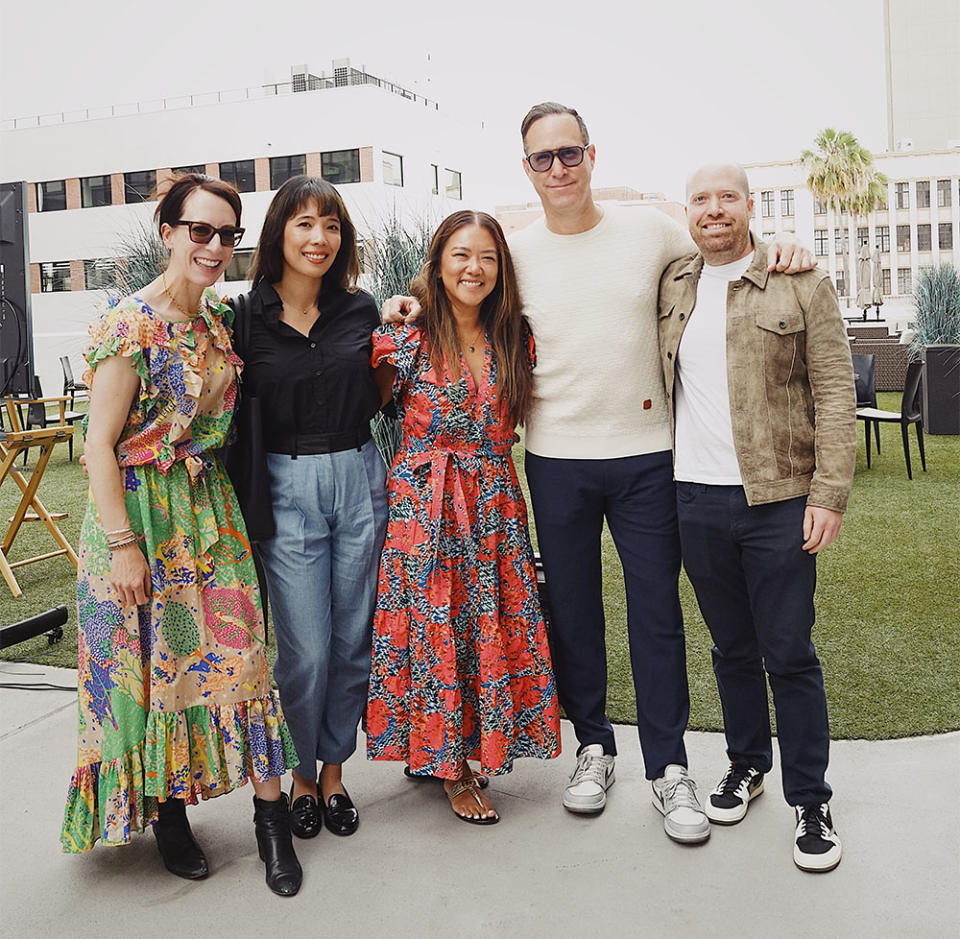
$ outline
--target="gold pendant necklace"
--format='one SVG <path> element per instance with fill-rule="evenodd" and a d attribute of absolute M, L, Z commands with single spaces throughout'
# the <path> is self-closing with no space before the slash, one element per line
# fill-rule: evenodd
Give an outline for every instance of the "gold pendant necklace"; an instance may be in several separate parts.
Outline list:
<path fill-rule="evenodd" d="M 482 323 L 477 332 L 471 341 L 467 346 L 468 350 L 472 353 L 476 351 L 476 345 L 481 335 L 484 335 L 485 329 Z M 461 340 L 462 343 L 462 337 Z"/>
<path fill-rule="evenodd" d="M 296 312 L 300 313 L 304 316 L 308 316 L 315 307 L 317 308 L 317 313 L 319 317 L 319 310 L 315 301 L 311 303 L 305 308 L 294 307 L 293 305 L 288 303 L 277 290 L 277 294 L 284 308 L 289 308 Z"/>
<path fill-rule="evenodd" d="M 161 274 L 163 291 L 177 311 L 188 319 L 195 319 L 202 311 L 202 305 L 197 311 L 190 313 L 181 306 L 167 286 L 165 275 L 165 270 Z"/>

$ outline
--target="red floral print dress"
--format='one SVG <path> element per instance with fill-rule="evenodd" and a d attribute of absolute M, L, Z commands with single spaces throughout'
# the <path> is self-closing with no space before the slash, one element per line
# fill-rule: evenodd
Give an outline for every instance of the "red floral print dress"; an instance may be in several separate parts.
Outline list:
<path fill-rule="evenodd" d="M 510 452 L 518 437 L 503 415 L 496 392 L 496 361 L 488 346 L 478 386 L 461 358 L 457 382 L 436 374 L 416 326 L 385 326 L 374 332 L 373 366 L 385 361 L 397 366 L 394 395 L 404 434 L 389 475 L 389 523 L 380 565 L 366 729 L 368 758 L 405 761 L 415 774 L 457 778 L 463 759 L 478 760 L 484 773 L 506 774 L 517 757 L 553 758 L 560 753 L 559 711 L 544 622 L 539 603 L 525 505 Z"/>

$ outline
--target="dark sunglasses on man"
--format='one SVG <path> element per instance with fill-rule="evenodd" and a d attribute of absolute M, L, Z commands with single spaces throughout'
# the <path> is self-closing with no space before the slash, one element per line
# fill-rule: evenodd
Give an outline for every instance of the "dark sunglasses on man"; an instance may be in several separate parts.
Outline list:
<path fill-rule="evenodd" d="M 529 154 L 526 159 L 532 170 L 538 173 L 543 173 L 550 170 L 556 157 L 567 168 L 575 167 L 583 163 L 585 151 L 590 147 L 586 146 L 568 146 L 553 150 L 540 151 Z"/>
<path fill-rule="evenodd" d="M 172 223 L 175 226 L 188 226 L 190 240 L 198 244 L 208 244 L 215 235 L 219 235 L 221 243 L 224 247 L 237 247 L 246 229 L 232 226 L 225 226 L 218 229 L 207 223 L 193 221 L 182 220 Z"/>

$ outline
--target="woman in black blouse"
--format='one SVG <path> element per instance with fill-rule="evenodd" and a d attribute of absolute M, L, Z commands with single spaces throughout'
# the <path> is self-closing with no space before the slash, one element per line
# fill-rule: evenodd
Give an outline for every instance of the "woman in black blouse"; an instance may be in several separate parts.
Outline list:
<path fill-rule="evenodd" d="M 252 267 L 253 288 L 237 311 L 249 320 L 235 324 L 236 349 L 244 361 L 243 394 L 259 398 L 275 533 L 258 544 L 266 574 L 278 647 L 274 674 L 301 765 L 293 772 L 291 828 L 303 839 L 317 835 L 324 823 L 335 834 L 350 835 L 358 828 L 358 813 L 342 784 L 341 765 L 355 750 L 357 725 L 364 707 L 370 666 L 371 623 L 377 585 L 377 567 L 386 527 L 385 467 L 368 428 L 382 401 L 370 370 L 371 333 L 381 322 L 373 298 L 355 286 L 359 270 L 355 230 L 336 188 L 319 179 L 299 175 L 287 181 L 277 192 L 267 212 Z"/>

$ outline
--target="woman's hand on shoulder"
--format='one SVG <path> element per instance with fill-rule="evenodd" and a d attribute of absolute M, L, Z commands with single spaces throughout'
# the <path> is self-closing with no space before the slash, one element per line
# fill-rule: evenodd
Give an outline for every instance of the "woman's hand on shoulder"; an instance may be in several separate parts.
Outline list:
<path fill-rule="evenodd" d="M 149 567 L 137 543 L 130 544 L 111 551 L 110 574 L 110 585 L 119 597 L 123 606 L 140 606 L 148 602 L 151 594 L 151 575 Z"/>
<path fill-rule="evenodd" d="M 419 301 L 413 296 L 394 295 L 384 302 L 381 312 L 381 321 L 385 324 L 401 323 L 414 324 L 422 311 Z"/>

